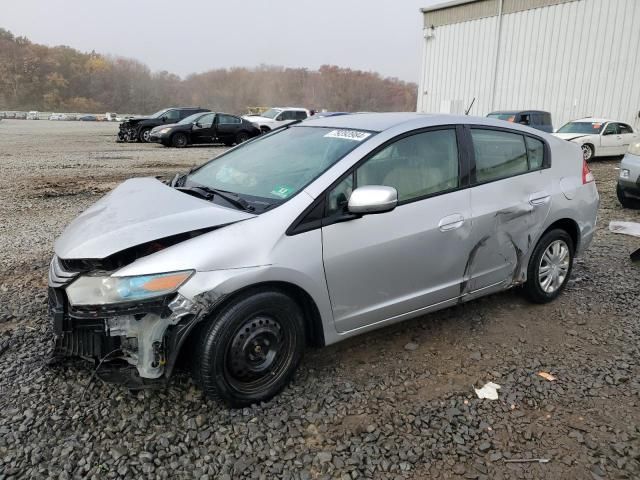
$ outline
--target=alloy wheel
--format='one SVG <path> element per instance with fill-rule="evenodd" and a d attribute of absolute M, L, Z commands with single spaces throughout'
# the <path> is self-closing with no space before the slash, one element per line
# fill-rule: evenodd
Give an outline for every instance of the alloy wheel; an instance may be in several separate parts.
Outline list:
<path fill-rule="evenodd" d="M 567 277 L 570 266 L 570 249 L 564 240 L 554 240 L 547 248 L 541 258 L 538 270 L 538 279 L 540 287 L 545 293 L 551 294 L 558 290 L 564 283 Z"/>

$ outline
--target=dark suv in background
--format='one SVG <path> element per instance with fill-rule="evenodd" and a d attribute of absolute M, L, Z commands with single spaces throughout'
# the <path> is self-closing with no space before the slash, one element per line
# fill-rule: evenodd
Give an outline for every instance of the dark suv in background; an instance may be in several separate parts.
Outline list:
<path fill-rule="evenodd" d="M 131 118 L 120 124 L 117 140 L 121 142 L 126 141 L 130 142 L 134 141 L 149 142 L 149 137 L 151 130 L 155 127 L 165 124 L 174 124 L 196 113 L 209 112 L 209 109 L 198 107 L 171 107 L 159 111 L 150 116 L 136 117 Z"/>
<path fill-rule="evenodd" d="M 545 111 L 531 110 L 525 110 L 523 111 L 498 111 L 487 114 L 487 117 L 508 121 L 508 122 L 521 124 L 549 133 L 553 133 L 552 119 L 550 113 Z"/>

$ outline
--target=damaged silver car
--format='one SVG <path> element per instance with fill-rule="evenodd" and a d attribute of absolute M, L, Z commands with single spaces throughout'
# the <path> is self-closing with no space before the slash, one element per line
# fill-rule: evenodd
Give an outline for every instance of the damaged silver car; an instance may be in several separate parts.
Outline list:
<path fill-rule="evenodd" d="M 205 394 L 238 407 L 269 399 L 287 385 L 308 345 L 323 346 L 381 327 L 519 285 L 534 303 L 553 301 L 568 283 L 574 256 L 586 250 L 593 237 L 599 200 L 594 180 L 578 146 L 527 127 L 485 118 L 393 113 L 339 116 L 292 124 L 239 146 L 166 184 L 150 177 L 127 180 L 73 221 L 56 242 L 49 278 L 50 313 L 57 336 L 57 353 L 93 359 L 129 383 L 149 384 L 170 378 L 181 350 Z"/>

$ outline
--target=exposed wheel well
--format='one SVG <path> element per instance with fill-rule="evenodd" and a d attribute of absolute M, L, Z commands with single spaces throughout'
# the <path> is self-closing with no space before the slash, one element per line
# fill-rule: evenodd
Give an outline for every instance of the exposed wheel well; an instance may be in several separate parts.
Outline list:
<path fill-rule="evenodd" d="M 305 319 L 305 332 L 308 346 L 323 347 L 325 343 L 321 317 L 318 309 L 315 303 L 309 294 L 303 289 L 296 285 L 286 282 L 273 282 L 265 282 L 249 286 L 236 291 L 229 295 L 221 302 L 215 306 L 208 316 L 214 316 L 228 305 L 240 297 L 245 296 L 255 291 L 273 290 L 282 292 L 290 297 L 300 305 Z"/>
<path fill-rule="evenodd" d="M 271 129 L 269 127 L 265 126 L 261 126 L 260 129 L 263 133 L 266 133 L 271 131 Z"/>
<path fill-rule="evenodd" d="M 540 238 L 549 231 L 559 228 L 567 232 L 573 241 L 574 249 L 576 252 L 579 248 L 580 238 L 580 231 L 578 225 L 574 220 L 567 218 L 556 221 L 547 228 L 542 234 Z"/>

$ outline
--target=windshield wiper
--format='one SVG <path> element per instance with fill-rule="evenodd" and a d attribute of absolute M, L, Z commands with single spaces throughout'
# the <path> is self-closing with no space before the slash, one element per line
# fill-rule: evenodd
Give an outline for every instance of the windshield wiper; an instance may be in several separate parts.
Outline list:
<path fill-rule="evenodd" d="M 190 186 L 188 187 L 184 186 L 182 187 L 174 187 L 178 190 L 187 193 L 195 193 L 207 200 L 211 200 L 215 196 L 222 198 L 229 203 L 242 210 L 247 211 L 254 211 L 256 208 L 249 204 L 246 200 L 235 194 L 226 191 L 203 186 Z"/>

